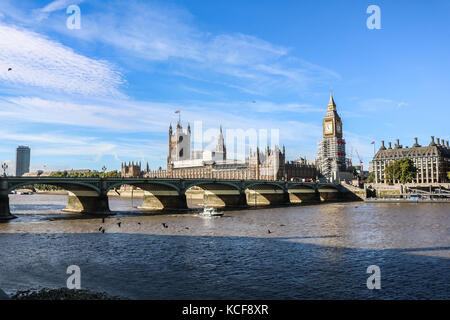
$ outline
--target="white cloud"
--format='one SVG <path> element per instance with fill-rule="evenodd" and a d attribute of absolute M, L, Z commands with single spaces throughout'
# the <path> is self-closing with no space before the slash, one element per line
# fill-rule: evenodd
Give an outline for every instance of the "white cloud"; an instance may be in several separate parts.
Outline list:
<path fill-rule="evenodd" d="M 359 106 L 361 106 L 357 109 L 360 111 L 367 112 L 374 112 L 378 111 L 383 110 L 386 108 L 394 108 L 395 106 L 400 107 L 406 106 L 409 104 L 403 101 L 396 101 L 392 99 L 380 98 L 370 98 L 368 99 L 363 99 L 358 102 Z"/>
<path fill-rule="evenodd" d="M 243 129 L 266 130 L 270 134 L 272 129 L 279 130 L 279 143 L 286 144 L 289 153 L 294 159 L 299 151 L 312 157 L 316 150 L 316 144 L 310 141 L 318 141 L 322 132 L 320 124 L 310 124 L 295 120 L 285 121 L 264 117 L 266 112 L 281 110 L 293 112 L 316 112 L 307 110 L 313 107 L 294 104 L 278 105 L 274 103 L 262 101 L 256 102 L 198 103 L 192 102 L 178 105 L 167 103 L 141 102 L 129 100 L 111 100 L 82 104 L 62 100 L 52 100 L 40 98 L 12 97 L 0 104 L 0 117 L 11 121 L 25 128 L 31 127 L 30 122 L 37 125 L 48 124 L 35 134 L 4 131 L 0 133 L 4 140 L 14 141 L 18 144 L 33 144 L 33 154 L 51 156 L 60 155 L 87 156 L 97 161 L 105 155 L 113 155 L 116 159 L 139 158 L 151 159 L 161 165 L 166 157 L 167 143 L 166 136 L 169 122 L 176 123 L 177 117 L 173 111 L 181 108 L 184 127 L 190 122 L 194 133 L 194 121 L 201 121 L 204 132 L 209 129 L 216 129 L 222 124 L 224 129 Z M 65 125 L 65 132 L 80 132 L 80 128 L 90 128 L 96 131 L 96 137 L 76 136 L 54 131 L 57 125 Z M 150 137 L 148 139 L 138 138 L 125 139 L 123 135 L 131 132 Z M 242 113 L 241 109 L 256 108 L 251 118 Z M 206 107 L 216 111 L 205 113 Z"/>
<path fill-rule="evenodd" d="M 200 120 L 208 126 L 217 127 L 221 123 L 232 128 L 242 128 L 246 126 L 254 128 L 271 128 L 274 124 L 283 129 L 285 125 L 274 120 L 265 118 L 266 113 L 288 112 L 299 113 L 314 113 L 324 111 L 319 108 L 306 104 L 291 103 L 279 104 L 268 101 L 236 101 L 219 103 L 213 102 L 162 103 L 127 100 L 104 100 L 87 103 L 77 103 L 61 99 L 47 99 L 36 97 L 9 97 L 0 102 L 0 117 L 14 121 L 68 125 L 80 127 L 89 127 L 102 130 L 112 130 L 118 132 L 166 132 L 169 122 L 175 122 L 174 112 L 177 108 L 182 110 L 182 118 L 192 122 Z M 241 114 L 243 109 L 252 111 L 254 116 L 250 119 Z M 206 114 L 205 110 L 215 110 Z"/>
<path fill-rule="evenodd" d="M 131 61 L 138 66 L 156 66 L 154 70 L 214 84 L 213 90 L 220 92 L 217 86 L 223 86 L 251 94 L 266 95 L 288 91 L 298 93 L 310 86 L 341 78 L 335 72 L 293 57 L 288 48 L 246 34 L 213 34 L 199 30 L 194 24 L 191 14 L 176 8 L 163 8 L 147 3 L 114 2 L 105 8 L 101 1 L 96 1 L 88 14 L 82 8 L 83 28 L 74 32 L 69 31 L 56 15 L 48 15 L 48 19 L 35 26 L 36 30 L 56 31 L 66 36 L 77 37 L 86 45 L 101 46 L 110 49 L 119 62 Z M 131 156 L 165 158 L 167 149 L 167 141 L 158 134 L 167 133 L 169 121 L 175 122 L 174 110 L 182 109 L 182 119 L 191 121 L 202 120 L 205 128 L 216 128 L 221 124 L 226 128 L 280 129 L 280 142 L 286 144 L 291 155 L 299 150 L 310 155 L 315 154 L 317 147 L 315 143 L 321 136 L 321 126 L 297 121 L 283 121 L 266 117 L 268 113 L 304 113 L 322 111 L 313 105 L 296 103 L 274 103 L 260 96 L 255 103 L 250 101 L 204 102 L 189 101 L 172 103 L 143 102 L 124 98 L 118 99 L 81 101 L 59 96 L 55 98 L 40 93 L 36 95 L 6 98 L 0 104 L 0 117 L 22 123 L 49 124 L 44 133 L 34 135 L 14 134 L 6 137 L 35 143 L 34 154 L 45 155 L 83 155 L 92 156 L 96 159 L 107 154 L 119 158 Z M 122 81 L 121 76 L 107 62 L 90 59 L 77 54 L 70 49 L 39 34 L 0 24 L 0 70 L 12 64 L 13 72 L 0 74 L 0 80 L 14 85 L 29 85 L 56 91 L 89 95 L 101 95 L 118 94 L 118 88 Z M 68 126 L 95 129 L 98 139 L 63 135 L 53 132 L 51 124 L 66 125 L 69 133 L 72 129 Z M 149 133 L 150 141 L 122 141 L 119 134 L 124 132 Z M 38 11 L 45 14 L 63 9 L 66 1 L 54 1 Z M 190 84 L 183 89 L 203 94 L 209 94 L 204 88 Z M 241 110 L 251 111 L 251 118 Z M 107 140 L 105 132 L 114 134 Z M 21 19 L 21 25 L 26 25 L 26 19 Z M 164 63 L 163 71 L 156 67 Z M 221 93 L 226 95 L 228 90 Z"/>
<path fill-rule="evenodd" d="M 48 16 L 52 13 L 56 11 L 59 11 L 67 8 L 71 5 L 77 5 L 83 2 L 85 0 L 55 0 L 53 1 L 42 8 L 34 10 L 33 11 L 36 20 L 40 22 L 48 18 Z"/>
<path fill-rule="evenodd" d="M 101 2 L 91 3 L 97 9 L 83 14 L 83 28 L 74 33 L 67 29 L 59 20 L 48 21 L 46 27 L 70 37 L 75 37 L 83 41 L 95 44 L 99 42 L 117 50 L 126 64 L 128 55 L 133 60 L 139 59 L 155 65 L 164 64 L 169 68 L 164 68 L 165 72 L 183 74 L 190 78 L 194 77 L 248 93 L 262 95 L 283 90 L 294 92 L 305 90 L 316 83 L 322 85 L 327 81 L 339 79 L 339 75 L 332 71 L 294 57 L 290 53 L 290 49 L 253 36 L 239 33 L 227 34 L 205 32 L 196 27 L 190 14 L 184 10 L 174 7 L 165 7 L 144 1 L 115 2 L 105 8 Z"/>
<path fill-rule="evenodd" d="M 39 34 L 26 30 L 0 24 L 0 79 L 8 84 L 18 86 L 34 86 L 46 89 L 86 95 L 119 95 L 118 86 L 123 82 L 120 74 L 111 67 L 108 62 L 91 59 L 76 53 L 71 49 L 66 47 Z M 8 71 L 9 67 L 13 70 Z"/>
<path fill-rule="evenodd" d="M 69 6 L 72 5 L 76 5 L 84 1 L 85 0 L 57 0 L 53 1 L 38 11 L 49 13 L 60 10 L 65 9 Z"/>
<path fill-rule="evenodd" d="M 145 143 L 138 139 L 129 139 L 113 141 L 115 139 L 108 139 L 104 140 L 98 137 L 90 136 L 73 135 L 55 131 L 50 131 L 38 134 L 34 133 L 28 133 L 0 130 L 0 134 L 5 142 L 10 141 L 19 144 L 25 144 L 31 147 L 32 158 L 42 156 L 51 156 L 53 159 L 56 156 L 85 156 L 84 160 L 94 162 L 98 162 L 103 156 L 112 155 L 118 162 L 122 158 L 126 158 L 130 156 L 149 159 L 158 154 L 157 160 L 160 160 L 158 156 L 168 148 L 157 143 Z M 10 150 L 0 150 L 4 152 L 10 152 Z"/>

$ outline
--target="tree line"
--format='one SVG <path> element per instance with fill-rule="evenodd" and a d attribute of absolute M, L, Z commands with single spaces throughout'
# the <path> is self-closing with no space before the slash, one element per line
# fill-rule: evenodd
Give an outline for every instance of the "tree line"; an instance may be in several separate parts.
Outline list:
<path fill-rule="evenodd" d="M 65 170 L 51 173 L 49 177 L 70 178 L 103 178 L 101 177 L 110 178 L 120 178 L 122 173 L 116 170 L 107 172 L 89 171 L 69 171 Z M 59 187 L 54 185 L 44 184 L 36 184 L 31 186 L 28 186 L 28 188 L 33 189 L 44 191 L 51 191 L 64 190 Z"/>
<path fill-rule="evenodd" d="M 413 161 L 408 158 L 401 159 L 390 162 L 384 171 L 385 175 L 385 180 L 389 183 L 393 183 L 397 181 L 403 184 L 412 182 L 416 176 L 417 172 L 417 168 L 414 165 Z M 367 182 L 374 182 L 374 175 L 372 171 L 367 180 Z"/>

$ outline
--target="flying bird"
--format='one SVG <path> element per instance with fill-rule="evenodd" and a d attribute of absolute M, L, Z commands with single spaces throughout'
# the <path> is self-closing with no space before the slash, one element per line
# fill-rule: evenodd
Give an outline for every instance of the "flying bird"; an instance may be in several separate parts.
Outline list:
<path fill-rule="evenodd" d="M 12 68 L 8 68 L 8 71 L 12 71 Z"/>

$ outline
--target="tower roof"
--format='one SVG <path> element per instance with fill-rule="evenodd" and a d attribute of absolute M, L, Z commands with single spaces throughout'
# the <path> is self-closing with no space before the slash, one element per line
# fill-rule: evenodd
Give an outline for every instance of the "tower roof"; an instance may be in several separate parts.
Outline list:
<path fill-rule="evenodd" d="M 330 99 L 328 105 L 328 109 L 336 110 L 336 105 L 333 98 L 332 91 L 330 88 Z"/>

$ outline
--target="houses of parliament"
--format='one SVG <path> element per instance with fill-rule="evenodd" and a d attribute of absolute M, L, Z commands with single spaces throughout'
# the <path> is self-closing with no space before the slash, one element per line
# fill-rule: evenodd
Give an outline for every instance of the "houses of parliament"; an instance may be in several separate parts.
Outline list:
<path fill-rule="evenodd" d="M 198 178 L 252 180 L 316 180 L 319 176 L 324 176 L 330 181 L 346 178 L 353 178 L 346 170 L 345 151 L 345 142 L 342 131 L 342 122 L 338 114 L 332 94 L 330 92 L 330 99 L 323 122 L 323 139 L 319 144 L 318 156 L 314 164 L 300 157 L 293 161 L 286 161 L 286 151 L 284 145 L 281 149 L 277 144 L 272 149 L 268 147 L 264 149 L 249 150 L 248 156 L 243 160 L 227 159 L 227 152 L 222 127 L 220 129 L 215 150 L 191 150 L 191 129 L 189 124 L 185 131 L 179 119 L 175 129 L 170 124 L 168 132 L 168 146 L 167 169 L 150 170 L 147 162 L 146 169 L 142 169 L 141 163 L 122 163 L 122 177 L 174 178 Z"/>
<path fill-rule="evenodd" d="M 273 149 L 266 147 L 263 151 L 258 148 L 254 151 L 250 151 L 248 156 L 243 160 L 228 159 L 222 129 L 221 127 L 215 150 L 190 150 L 191 142 L 191 132 L 189 124 L 187 130 L 183 130 L 182 124 L 178 121 L 175 131 L 170 125 L 168 135 L 168 146 L 167 169 L 150 170 L 148 162 L 144 171 L 140 163 L 122 163 L 122 177 L 176 178 L 198 178 L 250 180 L 287 180 L 292 178 L 305 179 L 314 179 L 318 176 L 315 165 L 307 162 L 302 158 L 287 163 L 285 147 L 280 148 L 276 145 Z"/>

